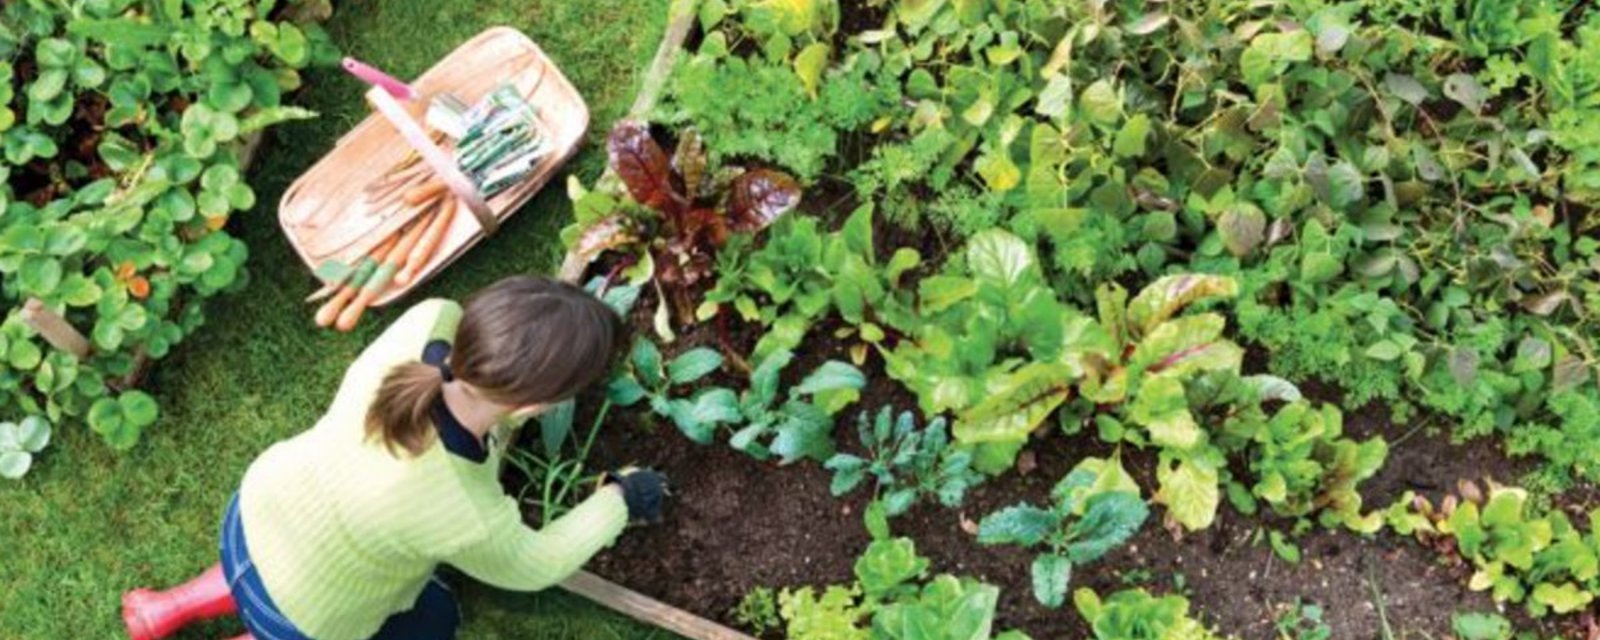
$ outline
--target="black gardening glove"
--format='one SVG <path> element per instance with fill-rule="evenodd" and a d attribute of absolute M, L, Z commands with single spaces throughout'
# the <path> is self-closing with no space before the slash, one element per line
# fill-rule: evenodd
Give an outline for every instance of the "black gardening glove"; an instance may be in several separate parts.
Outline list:
<path fill-rule="evenodd" d="M 631 521 L 651 523 L 659 523 L 662 519 L 662 511 L 665 498 L 670 494 L 666 476 L 653 470 L 628 468 L 606 474 L 605 479 L 606 484 L 615 484 L 621 488 Z"/>

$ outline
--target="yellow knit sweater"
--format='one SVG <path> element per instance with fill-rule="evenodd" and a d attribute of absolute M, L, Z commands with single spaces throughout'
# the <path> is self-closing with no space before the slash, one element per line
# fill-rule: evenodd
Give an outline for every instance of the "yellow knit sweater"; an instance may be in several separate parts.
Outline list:
<path fill-rule="evenodd" d="M 247 470 L 240 491 L 240 509 L 248 550 L 268 591 L 282 613 L 304 633 L 320 640 L 358 640 L 372 636 L 390 614 L 409 609 L 439 564 L 449 564 L 482 581 L 502 588 L 531 591 L 549 587 L 570 575 L 619 535 L 627 521 L 626 506 L 618 490 L 604 489 L 542 531 L 525 527 L 516 502 L 503 492 L 497 477 L 512 425 L 502 424 L 486 461 L 480 464 L 448 452 L 436 440 L 421 456 L 393 455 L 380 443 L 364 438 L 364 418 L 385 374 L 397 364 L 418 361 L 429 340 L 451 338 L 462 309 L 451 301 L 427 300 L 409 310 L 366 349 L 347 371 L 332 405 L 313 428 L 266 450 Z"/>

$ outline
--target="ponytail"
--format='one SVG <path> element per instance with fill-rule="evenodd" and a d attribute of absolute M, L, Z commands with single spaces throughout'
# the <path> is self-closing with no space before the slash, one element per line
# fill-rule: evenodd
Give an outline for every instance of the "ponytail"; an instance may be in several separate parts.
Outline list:
<path fill-rule="evenodd" d="M 444 375 L 439 368 L 423 363 L 410 363 L 395 367 L 384 379 L 375 400 L 368 409 L 365 427 L 367 439 L 379 439 L 392 454 L 399 446 L 413 455 L 421 455 L 430 444 L 433 425 L 431 411 L 443 393 Z"/>

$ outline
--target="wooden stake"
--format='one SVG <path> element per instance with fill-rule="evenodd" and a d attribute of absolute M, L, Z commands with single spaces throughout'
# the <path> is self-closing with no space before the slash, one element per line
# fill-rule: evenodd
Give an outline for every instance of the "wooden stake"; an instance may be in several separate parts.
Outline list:
<path fill-rule="evenodd" d="M 57 349 L 74 355 L 80 360 L 85 360 L 91 349 L 90 342 L 63 318 L 45 307 L 42 301 L 31 297 L 25 302 L 21 315 L 22 319 L 30 325 L 51 345 Z"/>
<path fill-rule="evenodd" d="M 638 593 L 586 571 L 580 571 L 560 584 L 563 589 L 635 619 L 678 634 L 692 640 L 756 640 L 752 637 Z"/>

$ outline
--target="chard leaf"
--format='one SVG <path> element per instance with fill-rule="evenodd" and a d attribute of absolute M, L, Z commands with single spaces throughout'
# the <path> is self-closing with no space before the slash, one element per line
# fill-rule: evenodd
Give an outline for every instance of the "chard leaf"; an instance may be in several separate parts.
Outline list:
<path fill-rule="evenodd" d="M 635 121 L 621 121 L 614 127 L 608 139 L 607 148 L 609 163 L 634 200 L 644 206 L 659 211 L 674 220 L 688 208 L 689 201 L 674 188 L 668 157 L 651 136 L 647 126 Z"/>
<path fill-rule="evenodd" d="M 1213 523 L 1221 497 L 1219 485 L 1220 479 L 1217 467 L 1209 462 L 1193 457 L 1177 457 L 1164 454 L 1157 469 L 1159 488 L 1154 499 L 1168 508 L 1168 516 L 1191 531 L 1207 528 Z"/>
<path fill-rule="evenodd" d="M 1147 379 L 1138 391 L 1130 408 L 1129 419 L 1149 429 L 1152 442 L 1162 447 L 1185 450 L 1195 447 L 1203 441 L 1203 433 L 1190 412 L 1183 383 L 1172 375 L 1157 375 Z"/>
<path fill-rule="evenodd" d="M 758 169 L 745 172 L 733 181 L 730 190 L 728 209 L 731 230 L 752 233 L 765 228 L 797 206 L 800 202 L 801 188 L 794 178 L 781 172 L 765 169 Z"/>
<path fill-rule="evenodd" d="M 954 438 L 963 443 L 1021 442 L 1070 396 L 1072 376 L 1068 367 L 1055 364 L 1033 363 L 1008 376 L 993 389 L 987 398 L 960 416 L 953 429 Z"/>
<path fill-rule="evenodd" d="M 1136 347 L 1130 359 L 1130 367 L 1178 377 L 1201 371 L 1237 371 L 1242 364 L 1243 350 L 1232 342 L 1221 338 L 1226 322 L 1220 314 L 1206 313 L 1163 322 L 1154 328 Z"/>
<path fill-rule="evenodd" d="M 1236 297 L 1239 291 L 1238 282 L 1232 278 L 1220 276 L 1191 274 L 1179 274 L 1162 277 L 1146 287 L 1128 304 L 1126 314 L 1131 327 L 1140 335 L 1145 335 L 1189 305 L 1205 300 Z"/>

